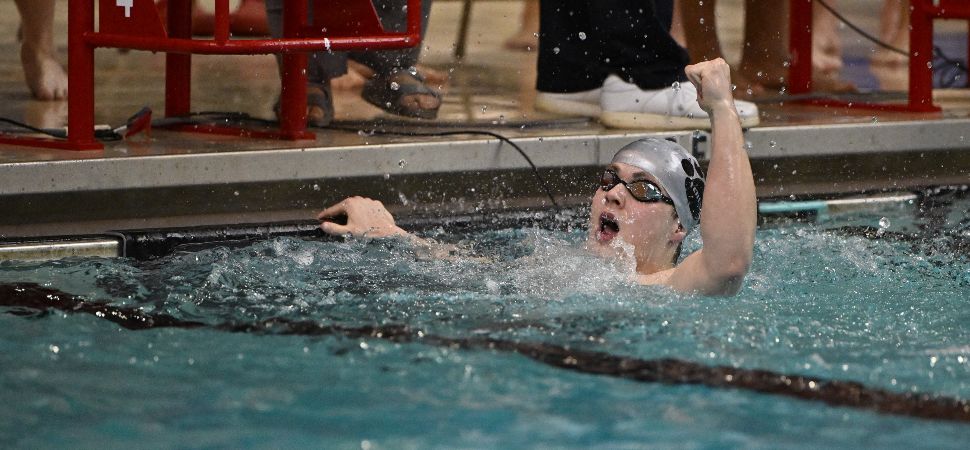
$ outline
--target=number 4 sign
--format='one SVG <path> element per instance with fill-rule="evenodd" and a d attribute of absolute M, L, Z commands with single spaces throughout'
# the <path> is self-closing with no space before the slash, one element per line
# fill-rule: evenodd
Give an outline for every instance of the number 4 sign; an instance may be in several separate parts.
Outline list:
<path fill-rule="evenodd" d="M 125 17 L 130 19 L 131 15 L 131 9 L 133 6 L 133 0 L 116 0 L 116 6 L 125 8 Z"/>

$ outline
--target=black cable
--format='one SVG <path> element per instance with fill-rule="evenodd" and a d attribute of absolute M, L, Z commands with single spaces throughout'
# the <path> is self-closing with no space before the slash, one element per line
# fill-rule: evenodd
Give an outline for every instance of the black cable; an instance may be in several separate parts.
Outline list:
<path fill-rule="evenodd" d="M 34 127 L 27 124 L 10 119 L 6 118 L 0 117 L 0 122 L 6 123 L 40 134 L 42 134 L 53 137 L 59 137 L 63 138 L 63 136 L 59 136 L 54 133 L 50 131 L 39 128 Z"/>
<path fill-rule="evenodd" d="M 538 170 L 536 166 L 531 159 L 521 147 L 508 138 L 500 134 L 494 132 L 483 130 L 463 130 L 435 132 L 396 131 L 379 129 L 362 130 L 349 127 L 331 126 L 326 129 L 335 129 L 347 131 L 353 131 L 374 134 L 438 137 L 461 135 L 481 135 L 493 137 L 513 147 L 525 160 L 530 165 L 532 172 L 539 182 L 553 206 L 559 209 L 562 209 L 555 199 L 547 183 Z"/>
<path fill-rule="evenodd" d="M 816 0 L 823 8 L 827 10 L 843 23 L 851 29 L 865 38 L 878 45 L 889 50 L 902 55 L 909 56 L 908 52 L 884 42 L 868 33 L 847 19 L 829 5 L 823 0 Z"/>
<path fill-rule="evenodd" d="M 58 139 L 67 139 L 66 131 L 60 130 L 55 130 L 38 128 L 18 121 L 3 117 L 0 117 L 0 122 L 9 124 L 26 130 L 35 133 Z M 104 141 L 116 141 L 124 138 L 112 130 L 99 129 L 101 130 L 95 130 L 95 138 Z"/>
<path fill-rule="evenodd" d="M 511 146 L 525 159 L 549 200 L 558 211 L 562 209 L 556 200 L 547 182 L 542 176 L 534 163 L 524 150 L 510 139 L 498 133 L 485 130 L 463 130 L 432 132 L 406 131 L 398 131 L 374 128 L 368 129 L 334 124 L 320 129 L 349 131 L 358 133 L 409 136 L 416 136 L 437 137 L 463 135 L 482 135 L 495 138 Z M 250 121 L 274 126 L 277 122 L 253 117 L 243 112 L 202 111 L 192 113 L 182 118 L 173 118 L 178 121 L 187 118 L 205 116 L 216 116 L 217 120 L 234 121 Z M 171 123 L 172 117 L 159 122 Z"/>

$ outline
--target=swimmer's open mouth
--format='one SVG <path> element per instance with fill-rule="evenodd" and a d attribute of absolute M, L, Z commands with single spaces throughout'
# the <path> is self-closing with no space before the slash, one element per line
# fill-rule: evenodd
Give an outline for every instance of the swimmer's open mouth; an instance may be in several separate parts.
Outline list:
<path fill-rule="evenodd" d="M 613 239 L 618 234 L 620 227 L 615 217 L 611 214 L 607 213 L 603 213 L 600 217 L 600 224 L 597 238 L 602 242 L 607 242 Z"/>

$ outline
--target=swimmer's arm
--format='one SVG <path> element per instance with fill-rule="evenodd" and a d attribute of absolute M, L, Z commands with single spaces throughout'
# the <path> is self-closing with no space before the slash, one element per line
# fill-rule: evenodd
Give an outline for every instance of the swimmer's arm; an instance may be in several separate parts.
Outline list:
<path fill-rule="evenodd" d="M 712 124 L 711 139 L 711 156 L 701 212 L 700 229 L 704 244 L 703 249 L 692 254 L 671 272 L 664 283 L 680 291 L 701 293 L 707 295 L 734 295 L 739 291 L 752 260 L 755 229 L 757 220 L 755 187 L 749 160 L 743 146 L 743 136 L 730 88 L 729 67 L 721 59 L 703 67 L 691 66 L 687 69 L 688 76 L 698 87 L 699 101 L 710 114 Z"/>
<path fill-rule="evenodd" d="M 410 241 L 423 257 L 439 259 L 455 259 L 465 253 L 462 249 L 454 245 L 441 243 L 412 234 L 397 226 L 392 215 L 380 201 L 357 196 L 348 198 L 323 210 L 317 215 L 317 219 L 321 221 L 320 228 L 327 234 L 339 236 L 345 236 L 349 235 L 359 238 L 376 238 L 399 237 Z M 344 215 L 347 219 L 346 224 L 336 223 L 333 219 Z"/>

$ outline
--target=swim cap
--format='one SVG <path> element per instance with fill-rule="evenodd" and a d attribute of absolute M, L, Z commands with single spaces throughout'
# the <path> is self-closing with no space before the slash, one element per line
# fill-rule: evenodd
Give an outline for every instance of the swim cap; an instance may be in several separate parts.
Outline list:
<path fill-rule="evenodd" d="M 681 146 L 668 140 L 652 138 L 645 138 L 631 143 L 620 149 L 613 157 L 612 163 L 622 163 L 637 167 L 653 175 L 672 200 L 679 219 L 686 232 L 690 233 L 699 223 L 702 197 L 705 184 L 704 175 L 697 160 Z"/>

